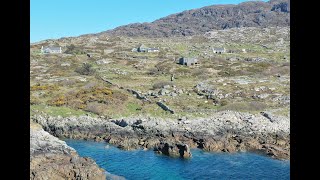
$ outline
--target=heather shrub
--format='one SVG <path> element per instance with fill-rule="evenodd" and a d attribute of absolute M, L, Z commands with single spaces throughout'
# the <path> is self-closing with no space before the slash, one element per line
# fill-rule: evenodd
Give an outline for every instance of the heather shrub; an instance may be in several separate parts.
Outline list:
<path fill-rule="evenodd" d="M 83 64 L 82 65 L 82 66 L 76 69 L 75 72 L 76 72 L 82 75 L 93 75 L 95 72 L 95 70 L 93 69 L 91 64 L 85 63 Z"/>

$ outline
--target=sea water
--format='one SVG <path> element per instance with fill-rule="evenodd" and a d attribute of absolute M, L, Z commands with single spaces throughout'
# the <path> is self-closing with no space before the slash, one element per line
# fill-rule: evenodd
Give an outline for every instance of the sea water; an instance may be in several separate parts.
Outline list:
<path fill-rule="evenodd" d="M 129 180 L 143 180 L 147 179 L 158 180 L 168 180 L 197 179 L 201 180 L 208 179 L 217 179 L 221 180 L 228 179 L 243 179 L 247 180 L 254 179 L 260 180 L 265 179 L 275 180 L 282 179 L 290 179 L 290 162 L 288 161 L 277 160 L 265 156 L 252 153 L 217 153 L 207 152 L 197 149 L 191 150 L 192 154 L 192 158 L 188 159 L 177 158 L 173 158 L 163 155 L 157 154 L 150 150 L 135 150 L 129 151 L 121 150 L 107 143 L 79 140 L 74 140 L 66 139 L 66 143 L 77 151 L 80 156 L 93 158 L 99 166 L 109 172 L 116 175 L 122 176 Z"/>

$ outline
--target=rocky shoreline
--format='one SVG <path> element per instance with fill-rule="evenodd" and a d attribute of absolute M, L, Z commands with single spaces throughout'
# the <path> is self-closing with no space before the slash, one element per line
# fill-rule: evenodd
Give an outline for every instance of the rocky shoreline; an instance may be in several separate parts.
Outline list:
<path fill-rule="evenodd" d="M 31 122 L 30 125 L 30 180 L 60 179 L 72 179 L 95 180 L 118 179 L 125 179 L 120 177 L 119 177 L 108 173 L 97 165 L 92 159 L 88 158 L 80 157 L 74 149 L 68 146 L 65 142 L 58 139 L 42 129 L 42 127 L 38 124 Z"/>
<path fill-rule="evenodd" d="M 60 138 L 83 139 L 108 142 L 122 149 L 128 150 L 141 148 L 154 150 L 155 152 L 175 157 L 180 157 L 187 158 L 191 157 L 190 148 L 199 148 L 206 151 L 219 152 L 230 152 L 247 151 L 261 153 L 277 159 L 290 159 L 290 117 L 278 116 L 268 112 L 263 112 L 259 114 L 253 114 L 229 111 L 224 111 L 215 113 L 209 118 L 200 118 L 190 119 L 186 118 L 174 119 L 169 119 L 138 117 L 113 119 L 95 118 L 89 116 L 71 117 L 64 118 L 59 116 L 53 117 L 41 113 L 33 116 L 31 119 L 35 122 L 41 124 L 44 130 L 55 136 Z"/>

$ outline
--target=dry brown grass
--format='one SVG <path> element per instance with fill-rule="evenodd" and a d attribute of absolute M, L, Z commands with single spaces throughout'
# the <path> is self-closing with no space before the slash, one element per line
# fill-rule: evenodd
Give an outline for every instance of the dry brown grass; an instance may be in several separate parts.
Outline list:
<path fill-rule="evenodd" d="M 155 90 L 155 89 L 159 89 L 165 87 L 163 86 L 168 85 L 172 86 L 173 84 L 173 82 L 167 81 L 161 81 L 156 83 L 155 83 L 152 88 Z"/>
<path fill-rule="evenodd" d="M 43 127 L 39 124 L 31 120 L 30 121 L 30 129 L 37 130 L 43 129 L 41 128 Z"/>
<path fill-rule="evenodd" d="M 219 108 L 219 111 L 227 110 L 238 111 L 261 111 L 267 108 L 267 104 L 266 104 L 262 102 L 254 101 L 252 102 L 236 102 L 228 104 L 225 105 Z"/>

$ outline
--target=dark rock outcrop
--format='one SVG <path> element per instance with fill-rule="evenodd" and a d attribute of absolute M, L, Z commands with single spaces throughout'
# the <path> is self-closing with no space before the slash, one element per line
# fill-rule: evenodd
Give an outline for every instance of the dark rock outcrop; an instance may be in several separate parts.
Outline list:
<path fill-rule="evenodd" d="M 173 157 L 190 158 L 192 156 L 190 150 L 189 146 L 186 144 L 176 143 L 178 144 L 166 143 L 160 143 L 154 150 L 158 153 L 159 153 Z"/>
<path fill-rule="evenodd" d="M 162 108 L 162 109 L 171 113 L 172 114 L 174 114 L 174 111 L 167 106 L 167 105 L 162 102 L 158 101 L 156 104 Z"/>

